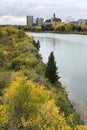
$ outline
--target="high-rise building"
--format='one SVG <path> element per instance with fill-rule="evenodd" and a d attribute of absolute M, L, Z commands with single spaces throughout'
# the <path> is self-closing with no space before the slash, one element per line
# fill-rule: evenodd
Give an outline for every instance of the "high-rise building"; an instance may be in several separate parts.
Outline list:
<path fill-rule="evenodd" d="M 33 26 L 33 16 L 28 16 L 26 17 L 27 19 L 27 26 Z"/>
<path fill-rule="evenodd" d="M 36 23 L 38 26 L 42 26 L 44 22 L 44 19 L 42 18 L 38 18 L 36 19 Z"/>
<path fill-rule="evenodd" d="M 87 25 L 86 24 L 86 23 L 85 19 L 79 19 L 78 22 L 79 26 Z"/>

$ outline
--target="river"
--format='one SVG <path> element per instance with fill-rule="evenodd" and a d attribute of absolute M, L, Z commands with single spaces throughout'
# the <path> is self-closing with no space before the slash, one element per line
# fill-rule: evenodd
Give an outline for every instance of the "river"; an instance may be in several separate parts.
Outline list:
<path fill-rule="evenodd" d="M 67 94 L 68 92 L 68 97 L 71 103 L 73 104 L 74 108 L 76 111 L 81 117 L 84 121 L 86 125 L 87 123 L 87 56 L 87 35 L 66 34 L 42 33 L 33 33 L 29 32 L 28 35 L 33 36 L 33 37 L 36 41 L 39 40 L 40 42 L 40 54 L 41 54 L 43 58 L 43 62 L 46 63 L 47 63 L 48 59 L 48 55 L 49 56 L 51 51 L 55 52 L 54 53 L 55 58 L 58 68 L 58 73 L 61 78 L 60 80 L 65 88 L 66 88 Z"/>

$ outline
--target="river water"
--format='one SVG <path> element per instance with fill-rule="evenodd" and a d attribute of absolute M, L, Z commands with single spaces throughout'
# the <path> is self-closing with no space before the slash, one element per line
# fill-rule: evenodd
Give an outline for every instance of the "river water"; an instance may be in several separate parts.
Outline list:
<path fill-rule="evenodd" d="M 28 35 L 33 36 L 33 37 L 36 41 L 39 40 L 40 42 L 40 54 L 41 54 L 43 58 L 43 62 L 47 63 L 48 59 L 48 55 L 49 56 L 51 51 L 55 52 L 54 53 L 55 59 L 58 67 L 58 71 L 59 75 L 61 78 L 60 80 L 65 88 L 66 88 L 70 102 L 73 104 L 74 108 L 76 111 L 81 117 L 84 121 L 86 125 L 87 123 L 87 35 L 66 34 L 61 34 L 43 33 L 30 33 L 29 31 Z"/>

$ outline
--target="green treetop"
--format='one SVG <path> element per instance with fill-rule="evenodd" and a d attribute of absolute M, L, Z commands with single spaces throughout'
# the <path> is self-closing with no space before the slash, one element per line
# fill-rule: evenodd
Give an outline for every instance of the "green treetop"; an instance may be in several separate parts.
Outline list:
<path fill-rule="evenodd" d="M 51 52 L 49 58 L 48 57 L 48 62 L 46 68 L 45 75 L 49 80 L 51 83 L 56 83 L 54 82 L 58 81 L 59 78 L 57 70 L 59 68 L 57 68 L 54 56 L 53 52 Z"/>

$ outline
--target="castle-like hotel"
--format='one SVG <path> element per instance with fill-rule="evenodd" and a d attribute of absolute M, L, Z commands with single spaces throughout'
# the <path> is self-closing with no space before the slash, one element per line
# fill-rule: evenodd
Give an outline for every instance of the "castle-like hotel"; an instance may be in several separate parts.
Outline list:
<path fill-rule="evenodd" d="M 59 18 L 56 18 L 55 13 L 54 13 L 52 18 L 51 19 L 47 19 L 44 23 L 44 26 L 52 27 L 53 28 L 58 24 L 62 22 L 63 21 Z"/>

